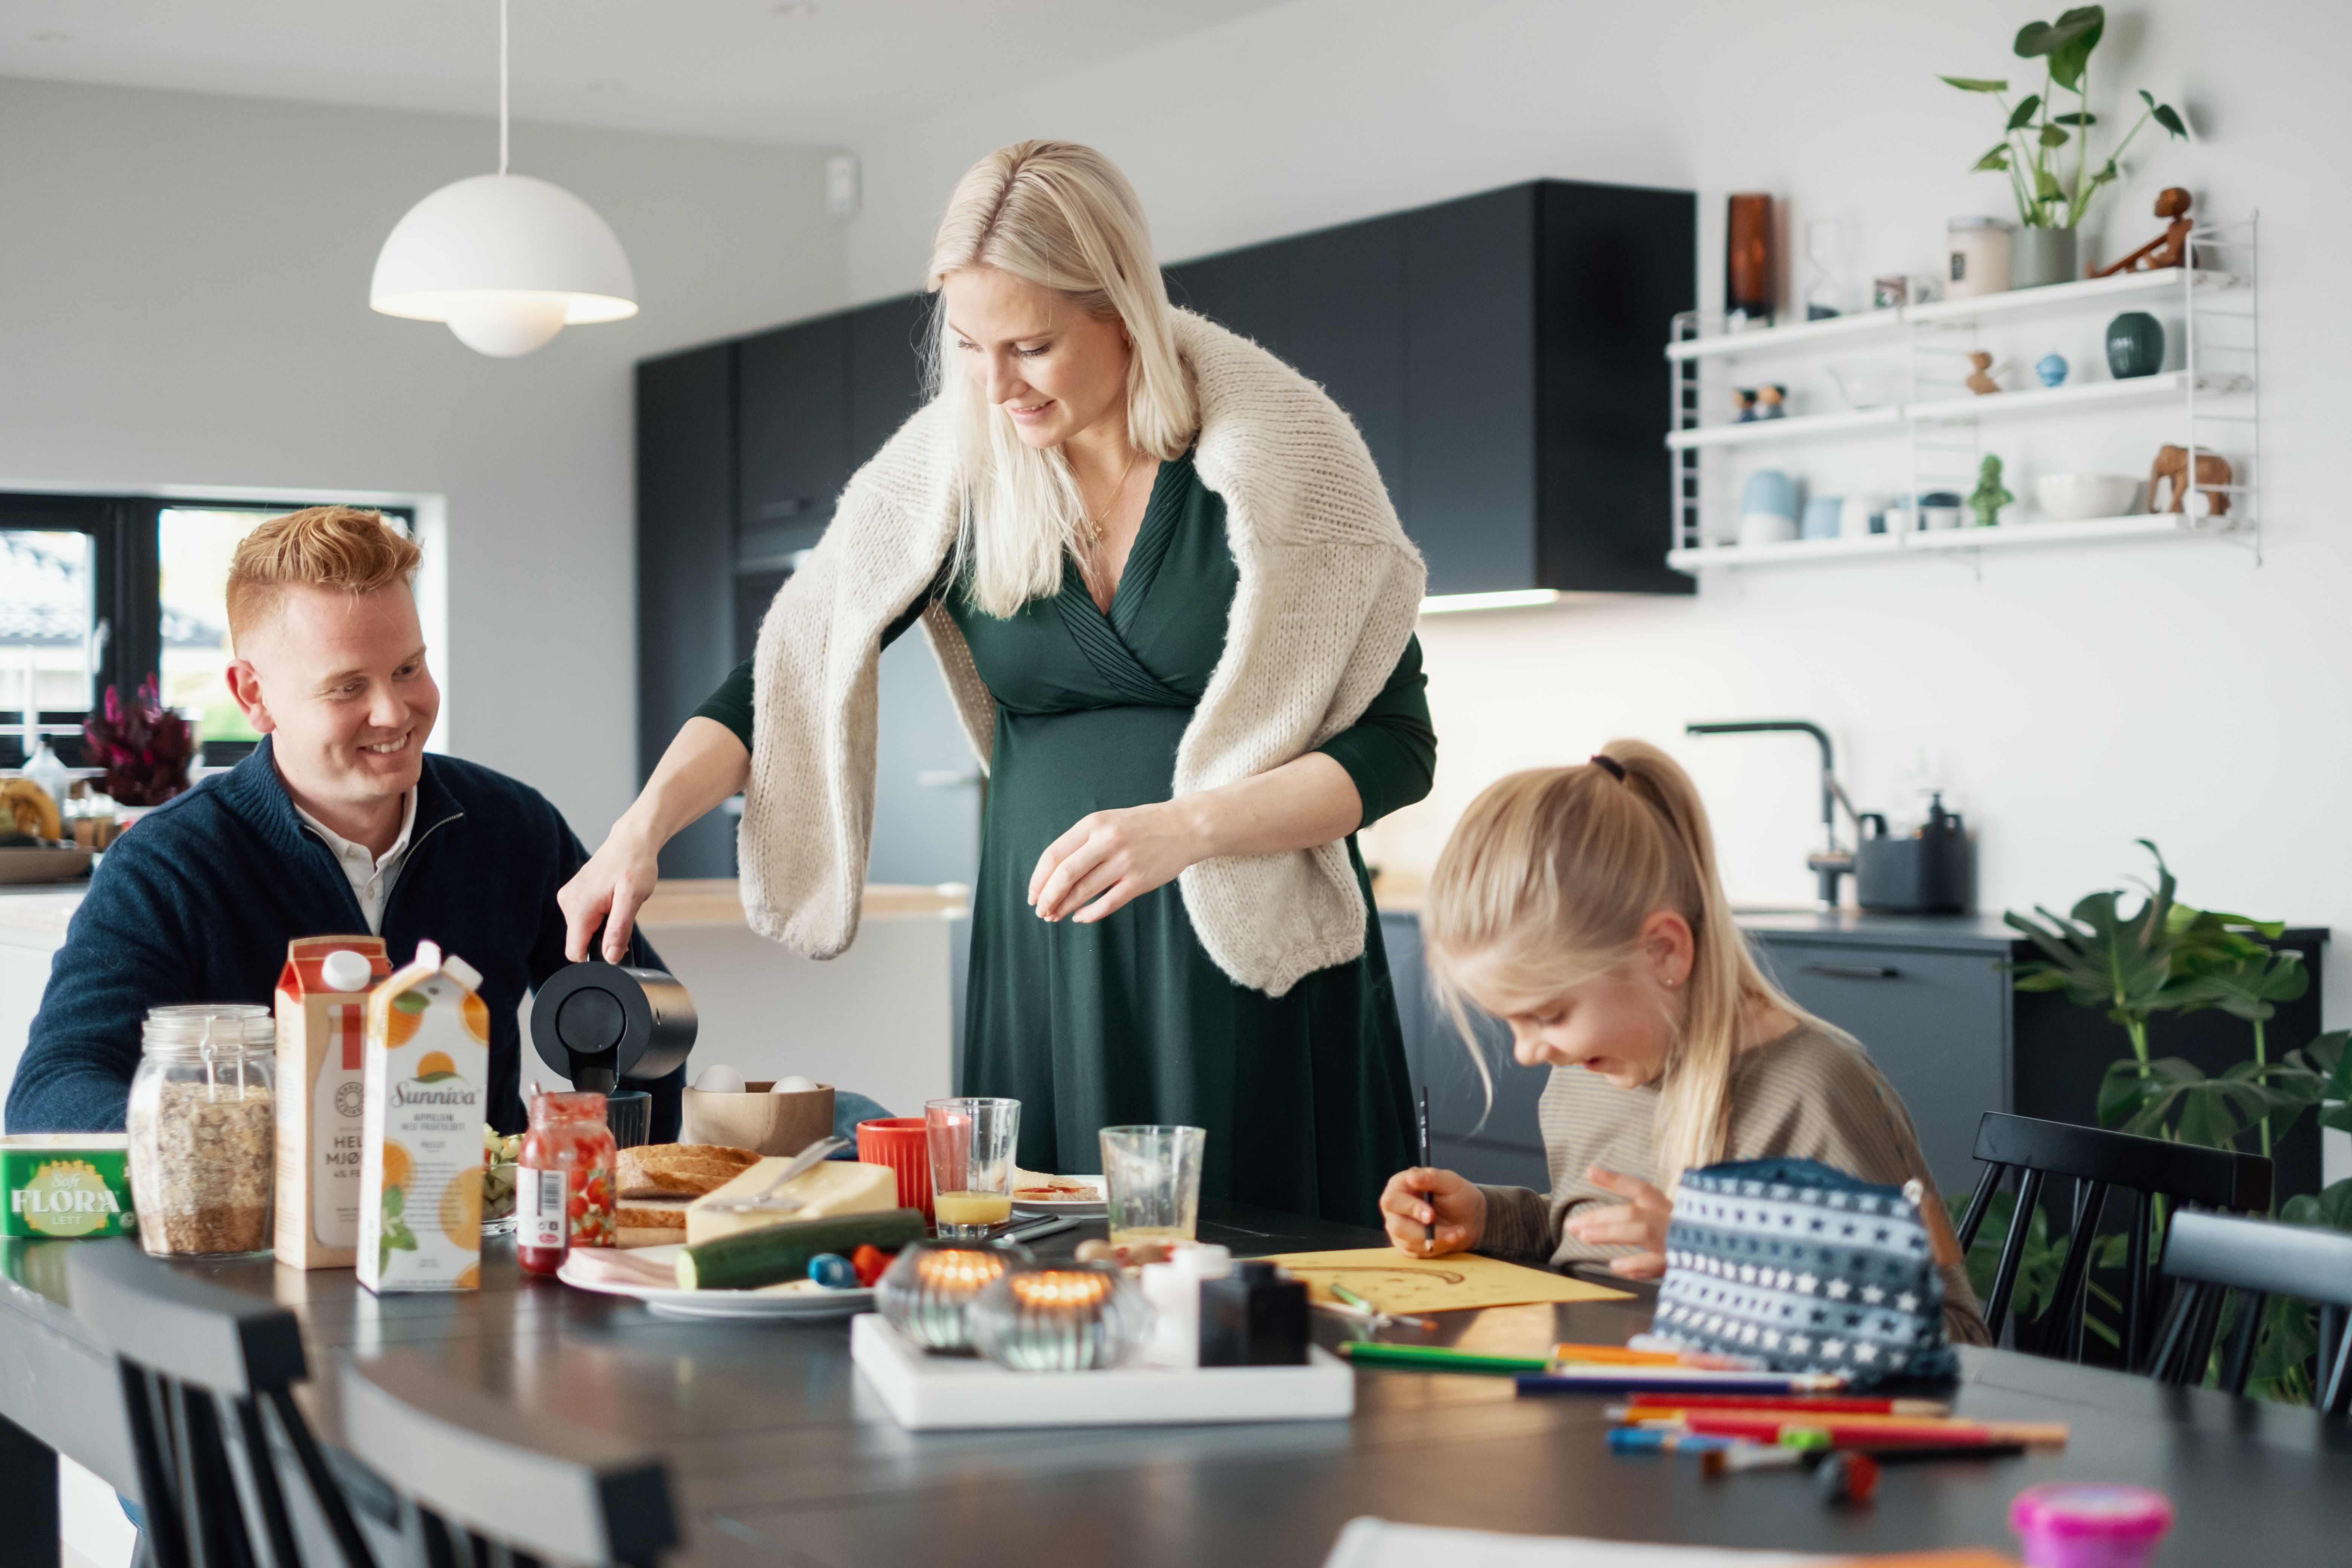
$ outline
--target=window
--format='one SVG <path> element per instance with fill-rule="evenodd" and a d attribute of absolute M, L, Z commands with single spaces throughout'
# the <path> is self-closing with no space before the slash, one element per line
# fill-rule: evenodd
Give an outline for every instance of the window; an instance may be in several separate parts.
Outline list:
<path fill-rule="evenodd" d="M 79 763 L 81 722 L 111 686 L 129 695 L 152 675 L 159 679 L 165 703 L 198 721 L 207 764 L 234 763 L 258 739 L 226 690 L 224 670 L 230 657 L 224 597 L 227 567 L 238 542 L 261 521 L 310 503 L 183 500 L 151 498 L 0 494 L 0 769 L 21 766 L 37 737 L 45 738 L 68 765 Z M 385 517 L 414 534 L 415 516 L 409 509 L 385 507 Z"/>

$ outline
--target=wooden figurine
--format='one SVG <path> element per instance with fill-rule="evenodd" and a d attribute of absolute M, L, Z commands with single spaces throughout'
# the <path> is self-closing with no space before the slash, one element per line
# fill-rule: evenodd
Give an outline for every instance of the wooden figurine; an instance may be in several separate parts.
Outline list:
<path fill-rule="evenodd" d="M 1995 378 L 1992 353 L 1976 350 L 1967 354 L 1972 369 L 1965 383 L 1972 392 L 1980 395 L 1999 393 L 2002 390 Z"/>
<path fill-rule="evenodd" d="M 2148 490 L 2147 510 L 2150 513 L 2187 511 L 2191 516 L 2226 514 L 2231 498 L 2225 490 L 2206 491 L 2198 487 L 2230 485 L 2234 473 L 2227 458 L 2201 448 L 2197 455 L 2193 483 L 2188 479 L 2188 450 L 2181 446 L 2167 444 L 2160 448 L 2152 468 Z M 2166 489 L 2168 480 L 2169 504 L 2158 505 L 2159 493 Z M 2200 498 L 2197 502 L 2183 504 L 2192 491 Z"/>
<path fill-rule="evenodd" d="M 2189 237 L 2194 223 L 2188 216 L 2192 200 L 2189 191 L 2181 187 L 2168 187 L 2159 194 L 2153 209 L 2156 216 L 2169 220 L 2162 236 L 2105 268 L 2089 270 L 2087 277 L 2099 278 L 2134 270 L 2156 270 L 2186 265 L 2188 258 Z"/>
<path fill-rule="evenodd" d="M 1779 384 L 1763 384 L 1757 390 L 1759 407 L 1757 418 L 1766 420 L 1785 417 L 1788 412 L 1786 388 Z"/>
<path fill-rule="evenodd" d="M 1734 402 L 1737 412 L 1735 422 L 1753 422 L 1758 418 L 1757 409 L 1758 395 L 1754 388 L 1735 388 L 1734 393 Z"/>
<path fill-rule="evenodd" d="M 2014 502 L 2015 497 L 2002 485 L 2002 461 L 1997 455 L 1987 455 L 1982 458 L 1978 486 L 1966 503 L 1976 515 L 1976 526 L 1990 527 L 1998 525 L 2000 509 Z"/>

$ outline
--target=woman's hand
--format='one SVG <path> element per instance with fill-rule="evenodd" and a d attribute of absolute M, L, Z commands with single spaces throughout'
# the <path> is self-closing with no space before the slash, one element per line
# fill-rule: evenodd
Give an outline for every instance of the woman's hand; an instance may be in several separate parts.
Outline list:
<path fill-rule="evenodd" d="M 601 923 L 604 929 L 603 956 L 616 965 L 626 959 L 635 915 L 658 880 L 657 851 L 678 831 L 745 786 L 750 770 L 750 752 L 732 731 L 711 719 L 697 716 L 688 719 L 635 803 L 614 826 L 601 847 L 556 895 L 566 921 L 565 952 L 572 962 L 584 961 Z"/>
<path fill-rule="evenodd" d="M 1415 1257 L 1433 1257 L 1474 1248 L 1483 1237 L 1486 1203 L 1482 1190 L 1452 1171 L 1431 1168 L 1412 1168 L 1396 1173 L 1389 1180 L 1378 1205 L 1389 1236 L 1396 1248 Z M 1436 1226 L 1435 1240 L 1430 1240 L 1426 1227 L 1434 1220 Z"/>
<path fill-rule="evenodd" d="M 1326 753 L 1310 752 L 1262 774 L 1166 802 L 1088 814 L 1046 848 L 1033 872 L 1027 897 L 1040 917 L 1052 921 L 1068 916 L 1084 924 L 1097 921 L 1140 895 L 1167 883 L 1190 866 L 1211 858 L 1273 853 L 1328 844 L 1355 830 L 1361 821 L 1362 805 L 1350 775 Z"/>
<path fill-rule="evenodd" d="M 1167 883 L 1205 855 L 1187 814 L 1175 801 L 1089 814 L 1046 847 L 1033 872 L 1027 896 L 1039 917 L 1051 922 L 1070 915 L 1077 923 L 1094 923 L 1144 893 Z"/>
<path fill-rule="evenodd" d="M 1664 1245 L 1672 1213 L 1672 1200 L 1654 1185 L 1640 1179 L 1595 1165 L 1587 1168 L 1586 1180 L 1628 1199 L 1624 1205 L 1582 1208 L 1569 1215 L 1564 1227 L 1587 1245 L 1632 1245 L 1644 1249 L 1636 1254 L 1611 1260 L 1611 1270 L 1627 1278 L 1646 1279 L 1661 1277 L 1665 1269 Z"/>
<path fill-rule="evenodd" d="M 573 963 L 586 959 L 600 925 L 604 930 L 603 957 L 616 965 L 626 959 L 636 912 L 654 891 L 658 879 L 657 849 L 625 817 L 615 825 L 604 842 L 558 892 L 557 902 L 566 920 L 565 952 Z"/>

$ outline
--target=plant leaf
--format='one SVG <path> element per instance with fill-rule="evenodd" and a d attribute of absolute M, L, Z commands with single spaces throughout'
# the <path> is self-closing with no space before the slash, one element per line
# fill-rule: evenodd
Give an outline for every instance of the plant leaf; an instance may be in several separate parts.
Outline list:
<path fill-rule="evenodd" d="M 2069 112 L 2053 117 L 2052 123 L 2083 128 L 2096 124 L 2098 120 L 2095 114 L 2085 112 Z"/>
<path fill-rule="evenodd" d="M 1941 75 L 1938 79 L 1961 90 L 1982 93 L 1997 93 L 2005 92 L 2009 87 L 2008 81 L 1984 79 L 1969 79 Z"/>
<path fill-rule="evenodd" d="M 2053 123 L 2041 128 L 2038 137 L 2038 143 L 2044 148 L 2053 148 L 2063 145 L 2070 139 L 2070 133 Z"/>
<path fill-rule="evenodd" d="M 2007 171 L 2010 167 L 2010 149 L 2005 142 L 1996 146 L 1985 154 L 1972 166 L 1970 172 L 1997 171 Z"/>
<path fill-rule="evenodd" d="M 2187 140 L 2188 132 L 2185 124 L 2179 115 L 2169 105 L 2153 104 L 2150 110 L 2151 117 L 2173 137 Z"/>
<path fill-rule="evenodd" d="M 2006 126 L 2007 131 L 2012 132 L 2030 123 L 2041 107 L 2042 100 L 2039 94 L 2032 94 L 2021 100 L 2012 110 Z"/>

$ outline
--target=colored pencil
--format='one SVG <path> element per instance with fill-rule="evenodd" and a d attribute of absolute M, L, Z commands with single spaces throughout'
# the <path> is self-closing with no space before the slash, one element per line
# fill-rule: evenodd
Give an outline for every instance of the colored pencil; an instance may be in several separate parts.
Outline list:
<path fill-rule="evenodd" d="M 1620 1452 L 1657 1451 L 1683 1451 L 1704 1453 L 1744 1446 L 1739 1439 L 1709 1435 L 1634 1427 L 1619 1427 L 1610 1430 L 1608 1440 L 1611 1450 Z"/>
<path fill-rule="evenodd" d="M 1864 1453 L 1882 1464 L 1965 1458 L 1989 1458 L 2016 1457 L 2027 1452 L 2027 1445 L 2015 1443 L 1879 1446 L 1864 1444 L 1840 1445 L 1832 1448 L 1795 1448 L 1771 1445 L 1734 1442 L 1726 1447 L 1698 1450 L 1706 1473 L 1711 1476 L 1755 1468 L 1796 1468 L 1815 1467 L 1832 1452 Z"/>
<path fill-rule="evenodd" d="M 1418 1107 L 1418 1126 L 1420 1162 L 1423 1168 L 1431 1167 L 1433 1160 L 1428 1087 L 1424 1085 L 1420 1089 Z M 1425 1239 L 1433 1247 L 1435 1239 L 1434 1207 L 1433 1196 L 1431 1203 L 1433 1218 L 1425 1224 Z"/>
<path fill-rule="evenodd" d="M 1387 1366 L 1408 1370 L 1487 1374 L 1508 1374 L 1541 1372 L 1549 1363 L 1546 1358 L 1486 1354 L 1458 1351 L 1445 1347 L 1354 1341 L 1342 1343 L 1339 1352 L 1356 1364 Z"/>
<path fill-rule="evenodd" d="M 1564 1342 L 1553 1346 L 1553 1361 L 1570 1363 L 1644 1366 L 1692 1367 L 1716 1370 L 1766 1371 L 1763 1362 L 1753 1358 L 1715 1353 L 1637 1350 L 1621 1346 Z"/>
<path fill-rule="evenodd" d="M 1810 1417 L 1785 1411 L 1727 1412 L 1694 1410 L 1664 1420 L 1668 1428 L 1773 1442 L 1792 1431 L 1823 1431 L 1837 1444 L 1857 1444 L 2022 1442 L 2032 1445 L 2063 1447 L 2070 1430 L 2065 1423 L 1974 1422 L 1911 1417 L 1859 1415 Z"/>
<path fill-rule="evenodd" d="M 1766 1396 L 1738 1394 L 1675 1393 L 1637 1397 L 1609 1411 L 1612 1417 L 1622 1420 L 1676 1415 L 1686 1410 L 1731 1411 L 1795 1411 L 1855 1415 L 1887 1415 L 1912 1417 L 1943 1417 L 1950 1415 L 1950 1405 L 1936 1400 L 1832 1395 Z"/>
<path fill-rule="evenodd" d="M 1670 1394 L 1677 1389 L 1690 1388 L 1712 1391 L 1780 1394 L 1835 1392 L 1846 1386 L 1843 1377 L 1829 1374 L 1726 1372 L 1676 1368 L 1565 1367 L 1551 1372 L 1523 1373 L 1517 1382 L 1521 1394 Z"/>

